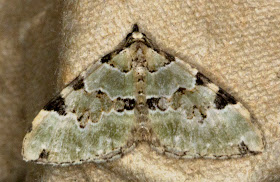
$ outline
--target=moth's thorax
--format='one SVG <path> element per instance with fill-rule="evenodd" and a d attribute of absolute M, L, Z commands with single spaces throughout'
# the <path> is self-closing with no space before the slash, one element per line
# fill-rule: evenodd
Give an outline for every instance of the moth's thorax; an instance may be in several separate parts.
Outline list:
<path fill-rule="evenodd" d="M 138 32 L 133 32 L 132 34 L 132 38 L 136 40 L 143 40 L 144 36 L 142 33 Z"/>

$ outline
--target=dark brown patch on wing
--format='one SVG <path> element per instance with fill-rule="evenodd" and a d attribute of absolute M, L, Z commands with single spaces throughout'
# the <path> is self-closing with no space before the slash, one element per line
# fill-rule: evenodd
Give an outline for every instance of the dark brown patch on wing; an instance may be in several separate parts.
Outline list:
<path fill-rule="evenodd" d="M 99 90 L 95 93 L 97 93 L 96 97 L 99 98 L 105 97 L 103 96 L 106 95 L 105 93 L 100 90 Z"/>
<path fill-rule="evenodd" d="M 225 91 L 223 89 L 219 88 L 219 90 L 214 101 L 215 104 L 217 109 L 223 109 L 226 105 L 231 104 L 235 104 L 237 103 L 234 97 L 229 94 Z"/>
<path fill-rule="evenodd" d="M 211 80 L 209 79 L 204 75 L 202 73 L 198 72 L 196 75 L 196 85 L 206 85 L 207 83 L 211 83 Z"/>
<path fill-rule="evenodd" d="M 112 53 L 110 53 L 101 58 L 101 63 L 107 63 L 111 60 L 112 56 Z"/>
<path fill-rule="evenodd" d="M 74 80 L 73 80 L 71 84 L 74 90 L 78 90 L 84 88 L 84 81 L 83 77 L 79 77 L 81 76 L 78 77 Z"/>
<path fill-rule="evenodd" d="M 175 61 L 175 57 L 170 54 L 166 52 L 164 52 L 165 59 L 166 58 L 169 62 L 169 64 L 174 61 Z"/>
<path fill-rule="evenodd" d="M 179 87 L 177 91 L 175 91 L 183 94 L 186 92 L 186 88 Z"/>
<path fill-rule="evenodd" d="M 241 155 L 245 155 L 245 154 L 249 153 L 249 151 L 248 147 L 244 142 L 243 140 L 239 145 L 238 148 Z"/>
<path fill-rule="evenodd" d="M 49 151 L 48 153 L 45 149 L 43 149 L 39 156 L 39 159 L 47 159 L 49 155 Z"/>
<path fill-rule="evenodd" d="M 134 109 L 136 105 L 136 101 L 133 99 L 131 99 L 127 98 L 123 99 L 119 97 L 119 99 L 118 97 L 115 101 L 115 110 L 118 112 L 123 112 L 125 110 L 130 110 Z"/>
<path fill-rule="evenodd" d="M 152 110 L 156 110 L 159 100 L 159 98 L 151 98 L 147 99 L 147 102 L 148 108 Z"/>
<path fill-rule="evenodd" d="M 123 98 L 124 104 L 125 102 L 124 109 L 129 110 L 130 110 L 134 109 L 135 105 L 135 100 L 133 99 L 124 99 Z"/>
<path fill-rule="evenodd" d="M 79 123 L 82 119 L 84 115 L 82 115 L 76 119 L 79 121 Z"/>
<path fill-rule="evenodd" d="M 130 38 L 132 35 L 132 33 L 128 33 L 130 34 L 127 34 L 126 39 L 125 37 L 126 40 L 130 39 Z"/>
<path fill-rule="evenodd" d="M 53 99 L 46 105 L 45 105 L 43 109 L 48 111 L 52 111 L 52 110 L 57 112 L 61 115 L 66 115 L 65 106 L 66 108 L 65 103 L 65 102 L 64 98 L 60 97 L 62 96 L 60 95 L 58 96 Z"/>

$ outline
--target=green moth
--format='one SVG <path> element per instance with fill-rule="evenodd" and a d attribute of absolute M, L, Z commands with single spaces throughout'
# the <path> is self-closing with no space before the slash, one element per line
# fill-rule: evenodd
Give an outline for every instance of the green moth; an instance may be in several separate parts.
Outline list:
<path fill-rule="evenodd" d="M 264 148 L 261 132 L 251 118 L 250 114 L 246 108 L 232 96 L 212 82 L 195 68 L 181 60 L 161 50 L 155 49 L 151 42 L 144 34 L 139 32 L 138 26 L 135 25 L 132 32 L 127 35 L 123 47 L 108 54 L 90 66 L 65 88 L 41 110 L 32 123 L 32 130 L 26 134 L 23 143 L 22 155 L 26 161 L 34 161 L 39 163 L 62 164 L 77 164 L 88 161 L 99 162 L 107 162 L 118 158 L 134 148 L 138 143 L 146 142 L 159 153 L 178 158 L 208 158 L 221 159 L 261 153 Z"/>

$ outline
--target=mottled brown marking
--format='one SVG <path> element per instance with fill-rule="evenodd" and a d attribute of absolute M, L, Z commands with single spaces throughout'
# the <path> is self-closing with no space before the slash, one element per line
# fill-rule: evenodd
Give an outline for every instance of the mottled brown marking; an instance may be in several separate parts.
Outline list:
<path fill-rule="evenodd" d="M 111 60 L 112 56 L 112 53 L 110 53 L 101 58 L 101 63 L 107 63 Z"/>
<path fill-rule="evenodd" d="M 186 92 L 186 88 L 179 87 L 177 91 L 175 92 L 178 92 L 182 94 L 184 94 Z"/>
<path fill-rule="evenodd" d="M 52 99 L 49 103 L 45 105 L 43 109 L 48 111 L 52 111 L 52 110 L 57 112 L 61 115 L 66 115 L 66 110 L 65 112 L 66 105 L 65 107 L 65 102 L 64 98 L 60 95 L 58 95 L 58 96 Z"/>
<path fill-rule="evenodd" d="M 166 52 L 164 52 L 164 54 L 165 58 L 169 61 L 168 65 L 169 64 L 174 61 L 175 61 L 175 57 L 170 54 Z"/>
<path fill-rule="evenodd" d="M 45 149 L 43 149 L 39 156 L 40 159 L 47 159 L 49 155 L 49 151 L 48 153 Z"/>
<path fill-rule="evenodd" d="M 204 86 L 208 83 L 212 83 L 210 79 L 209 79 L 204 75 L 202 73 L 198 72 L 196 75 L 196 85 L 204 85 Z"/>
<path fill-rule="evenodd" d="M 125 103 L 124 108 L 124 109 L 129 110 L 135 109 L 134 108 L 136 103 L 134 99 L 123 99 L 124 103 Z"/>
<path fill-rule="evenodd" d="M 83 77 L 78 77 L 74 80 L 73 80 L 71 84 L 73 88 L 75 91 L 80 89 L 84 88 L 84 81 Z"/>
<path fill-rule="evenodd" d="M 99 98 L 101 98 L 105 96 L 106 94 L 100 90 L 99 90 L 95 93 L 97 93 L 96 97 Z"/>
<path fill-rule="evenodd" d="M 159 100 L 159 98 L 151 98 L 147 99 L 147 102 L 148 108 L 152 110 L 156 110 Z"/>
<path fill-rule="evenodd" d="M 245 154 L 249 153 L 249 151 L 248 147 L 244 142 L 243 140 L 239 145 L 239 147 L 238 145 L 239 151 L 241 155 L 245 155 Z"/>
<path fill-rule="evenodd" d="M 226 105 L 231 104 L 235 104 L 237 103 L 234 97 L 232 96 L 228 93 L 222 89 L 220 88 L 218 92 L 214 101 L 215 104 L 217 109 L 223 109 Z"/>

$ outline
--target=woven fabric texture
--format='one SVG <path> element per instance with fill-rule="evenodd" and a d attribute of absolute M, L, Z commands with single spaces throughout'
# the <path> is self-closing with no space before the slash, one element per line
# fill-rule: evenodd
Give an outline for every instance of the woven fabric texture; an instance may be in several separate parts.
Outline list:
<path fill-rule="evenodd" d="M 0 175 L 0 181 L 13 181 L 26 179 L 28 181 L 177 181 L 275 181 L 280 180 L 280 157 L 280 127 L 279 123 L 280 113 L 280 2 L 276 0 L 271 1 L 255 0 L 209 1 L 205 0 L 171 1 L 167 0 L 97 1 L 84 0 L 76 1 L 27 1 L 13 0 L 11 1 L 0 1 L 0 114 Z M 107 53 L 115 49 L 130 31 L 134 23 L 138 24 L 140 28 L 158 47 L 183 60 L 195 66 L 213 81 L 233 95 L 249 109 L 263 133 L 265 144 L 265 150 L 261 155 L 227 160 L 207 160 L 203 159 L 187 160 L 179 160 L 160 155 L 155 152 L 146 144 L 141 144 L 134 150 L 119 160 L 109 163 L 96 165 L 91 163 L 76 166 L 60 167 L 45 166 L 27 163 L 21 160 L 21 143 L 27 128 L 42 106 L 66 84 L 76 77 L 81 71 Z"/>

